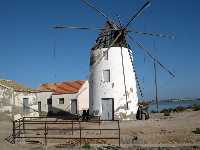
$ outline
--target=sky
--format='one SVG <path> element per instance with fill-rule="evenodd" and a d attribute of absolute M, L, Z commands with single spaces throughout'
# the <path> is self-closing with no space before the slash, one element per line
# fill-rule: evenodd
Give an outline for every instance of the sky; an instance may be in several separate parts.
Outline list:
<path fill-rule="evenodd" d="M 79 0 L 0 0 L 0 72 L 0 79 L 7 79 L 14 80 L 29 87 L 36 88 L 42 83 L 81 79 L 86 80 L 88 76 L 90 50 L 94 43 L 99 31 L 84 31 L 68 29 L 62 30 L 56 30 L 51 28 L 52 25 L 61 24 L 82 26 L 85 27 L 102 27 L 105 23 L 105 18 L 100 15 Z M 139 31 L 165 33 L 174 33 L 176 37 L 174 40 L 166 38 L 152 37 L 138 35 L 130 33 L 135 39 L 143 44 L 157 58 L 169 69 L 175 73 L 176 78 L 171 78 L 168 73 L 157 65 L 158 87 L 158 93 L 159 99 L 178 98 L 188 97 L 189 98 L 195 98 L 200 97 L 199 87 L 200 83 L 200 16 L 200 0 L 152 0 L 150 7 L 129 26 L 129 29 L 133 28 Z M 124 26 L 128 21 L 146 1 L 142 0 L 90 0 L 90 2 L 102 10 L 106 14 L 116 21 L 120 21 Z M 131 47 L 135 53 L 134 57 L 136 69 L 143 90 L 144 99 L 154 99 L 155 93 L 153 63 L 151 59 L 140 49 L 129 40 Z"/>

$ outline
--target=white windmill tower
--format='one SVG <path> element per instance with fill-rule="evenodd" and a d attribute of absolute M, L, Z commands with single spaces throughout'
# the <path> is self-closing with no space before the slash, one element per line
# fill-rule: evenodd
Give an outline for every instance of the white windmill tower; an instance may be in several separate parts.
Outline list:
<path fill-rule="evenodd" d="M 89 83 L 90 87 L 89 92 L 89 105 L 90 111 L 92 115 L 100 115 L 102 119 L 114 119 L 114 114 L 117 115 L 121 112 L 126 112 L 128 116 L 130 113 L 136 114 L 138 107 L 138 98 L 137 93 L 135 73 L 133 69 L 133 59 L 131 51 L 125 37 L 126 31 L 121 32 L 121 29 L 117 27 L 114 23 L 108 21 L 96 41 L 95 46 L 91 49 L 90 64 L 90 71 L 91 73 L 89 79 Z M 120 30 L 114 30 L 118 28 Z"/>
<path fill-rule="evenodd" d="M 129 21 L 124 27 L 120 24 L 116 23 L 101 11 L 87 1 L 85 0 L 81 0 L 86 4 L 92 8 L 100 14 L 105 17 L 107 21 L 104 28 L 95 28 L 95 30 L 100 30 L 100 33 L 96 41 L 95 45 L 91 48 L 90 63 L 89 88 L 89 110 L 91 115 L 95 116 L 99 116 L 103 119 L 110 120 L 114 119 L 120 112 L 126 113 L 126 115 L 136 114 L 138 107 L 137 85 L 140 93 L 142 96 L 142 93 L 138 79 L 134 68 L 133 61 L 133 56 L 132 51 L 128 43 L 127 38 L 128 37 L 140 48 L 144 50 L 147 55 L 155 62 L 159 64 L 162 68 L 169 72 L 173 76 L 175 76 L 171 72 L 154 57 L 150 53 L 147 49 L 144 48 L 142 44 L 136 41 L 132 36 L 127 34 L 130 32 L 137 34 L 152 36 L 165 37 L 171 37 L 170 35 L 166 35 L 155 33 L 151 33 L 141 32 L 134 30 L 128 30 L 129 24 L 135 21 L 135 20 L 143 11 L 146 8 L 151 4 L 148 0 L 143 6 Z M 87 30 L 92 28 L 63 25 L 57 25 L 53 27 L 56 29 L 61 29 L 66 28 Z"/>

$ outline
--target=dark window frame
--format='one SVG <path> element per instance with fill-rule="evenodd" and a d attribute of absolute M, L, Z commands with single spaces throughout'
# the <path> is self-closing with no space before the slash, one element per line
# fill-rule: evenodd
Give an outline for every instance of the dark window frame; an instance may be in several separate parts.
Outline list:
<path fill-rule="evenodd" d="M 59 104 L 64 104 L 64 98 L 59 98 Z"/>

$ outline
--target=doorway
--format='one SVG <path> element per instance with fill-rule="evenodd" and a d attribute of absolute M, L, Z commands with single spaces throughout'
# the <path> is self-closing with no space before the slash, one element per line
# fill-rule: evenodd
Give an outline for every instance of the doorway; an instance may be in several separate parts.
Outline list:
<path fill-rule="evenodd" d="M 52 103 L 52 98 L 48 98 L 47 101 L 48 108 L 48 112 L 53 112 Z"/>
<path fill-rule="evenodd" d="M 102 98 L 102 112 L 101 119 L 104 120 L 114 120 L 114 99 L 112 98 Z"/>
<path fill-rule="evenodd" d="M 29 100 L 28 98 L 23 98 L 23 111 L 24 113 L 28 113 L 29 111 L 29 106 L 28 108 Z"/>
<path fill-rule="evenodd" d="M 77 114 L 77 99 L 72 99 L 71 102 L 71 113 L 73 114 Z"/>
<path fill-rule="evenodd" d="M 38 111 L 40 115 L 41 112 L 41 101 L 38 101 Z"/>

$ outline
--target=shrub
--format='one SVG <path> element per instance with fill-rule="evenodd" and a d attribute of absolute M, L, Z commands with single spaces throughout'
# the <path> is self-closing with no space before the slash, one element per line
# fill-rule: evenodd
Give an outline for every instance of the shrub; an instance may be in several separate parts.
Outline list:
<path fill-rule="evenodd" d="M 200 128 L 197 128 L 193 131 L 191 131 L 195 134 L 200 134 Z"/>
<path fill-rule="evenodd" d="M 160 113 L 164 113 L 164 116 L 170 116 L 170 114 L 172 111 L 172 109 L 164 109 L 160 111 Z"/>
<path fill-rule="evenodd" d="M 194 111 L 196 111 L 200 110 L 200 104 L 194 104 L 192 107 L 193 112 Z"/>
<path fill-rule="evenodd" d="M 174 110 L 174 112 L 182 112 L 186 110 L 186 108 L 182 106 L 177 106 Z"/>
<path fill-rule="evenodd" d="M 164 116 L 170 116 L 170 112 L 168 111 L 169 112 L 164 112 Z"/>
<path fill-rule="evenodd" d="M 91 149 L 91 145 L 90 144 L 86 144 L 81 147 L 84 149 Z"/>
<path fill-rule="evenodd" d="M 169 109 L 164 109 L 160 111 L 160 113 L 164 113 L 169 112 L 169 113 L 173 110 Z"/>

